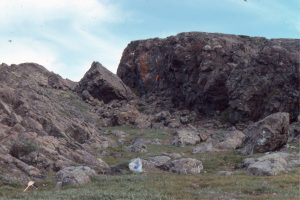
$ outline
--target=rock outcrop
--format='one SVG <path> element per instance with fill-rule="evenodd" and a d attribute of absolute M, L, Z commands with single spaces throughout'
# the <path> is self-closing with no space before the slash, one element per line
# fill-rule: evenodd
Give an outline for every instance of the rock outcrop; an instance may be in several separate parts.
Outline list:
<path fill-rule="evenodd" d="M 299 112 L 299 55 L 300 40 L 286 39 L 267 40 L 263 38 L 218 34 L 196 33 L 183 33 L 164 39 L 154 39 L 131 42 L 125 50 L 118 71 L 118 76 L 114 75 L 97 62 L 93 63 L 90 69 L 78 83 L 65 79 L 37 64 L 27 63 L 16 65 L 0 64 L 0 181 L 7 183 L 15 182 L 26 183 L 30 180 L 44 179 L 49 174 L 55 173 L 59 185 L 81 185 L 89 182 L 91 177 L 105 173 L 129 173 L 128 164 L 116 163 L 117 159 L 123 160 L 133 155 L 142 154 L 145 168 L 168 171 L 183 174 L 198 174 L 203 171 L 202 161 L 192 158 L 186 158 L 185 154 L 168 151 L 180 146 L 195 145 L 191 153 L 207 153 L 215 151 L 231 151 L 243 145 L 242 151 L 246 154 L 274 151 L 284 146 L 289 139 L 299 138 L 299 121 L 295 122 Z M 300 165 L 299 158 L 289 162 L 281 158 L 268 158 L 255 160 L 247 166 L 248 171 L 255 175 L 276 174 L 287 168 Z M 133 126 L 137 128 L 151 128 L 156 131 L 135 133 L 129 129 L 125 132 L 102 128 L 110 126 Z M 154 129 L 167 129 L 164 134 Z M 288 150 L 297 149 L 293 146 L 285 146 Z M 236 124 L 223 123 L 223 119 Z M 108 161 L 114 166 L 110 167 L 103 159 Z M 169 145 L 166 149 L 157 145 Z M 152 154 L 154 149 L 161 154 Z M 237 123 L 245 120 L 248 123 Z M 275 113 L 259 121 L 271 113 Z M 159 152 L 163 149 L 169 152 Z M 258 121 L 252 124 L 251 120 Z M 242 131 L 247 124 L 248 128 Z"/>
<path fill-rule="evenodd" d="M 91 67 L 88 71 L 80 81 L 76 89 L 81 96 L 85 99 L 90 100 L 91 98 L 95 98 L 105 103 L 109 103 L 113 100 L 128 100 L 133 99 L 134 95 L 128 87 L 123 83 L 121 79 L 109 71 L 98 62 L 94 62 Z"/>
<path fill-rule="evenodd" d="M 0 168 L 5 170 L 0 170 L 0 178 L 10 181 L 26 182 L 31 179 L 44 177 L 51 171 L 55 172 L 67 167 L 77 165 L 83 165 L 88 166 L 95 170 L 99 173 L 103 173 L 109 170 L 109 166 L 100 158 L 100 150 L 114 144 L 110 138 L 103 136 L 101 126 L 98 125 L 99 117 L 93 110 L 92 106 L 84 102 L 72 89 L 77 84 L 64 79 L 39 65 L 31 63 L 16 65 L 0 64 Z"/>
<path fill-rule="evenodd" d="M 277 150 L 284 146 L 288 140 L 289 118 L 289 113 L 275 113 L 249 126 L 244 132 L 246 134 L 246 138 L 243 145 L 242 153 L 247 154 L 258 153 L 262 153 Z"/>
<path fill-rule="evenodd" d="M 225 119 L 233 123 L 251 120 L 256 121 L 274 112 L 289 112 L 293 122 L 299 114 L 299 99 L 300 93 L 299 86 L 300 82 L 299 67 L 300 39 L 268 39 L 260 37 L 254 37 L 208 33 L 192 32 L 190 33 L 183 33 L 163 39 L 158 38 L 131 42 L 124 51 L 117 73 L 124 83 L 130 87 L 135 93 L 148 99 L 152 96 L 156 96 L 155 100 L 160 100 L 164 102 L 161 106 L 166 110 L 170 108 L 188 108 L 211 116 L 220 114 Z M 172 101 L 164 101 L 167 97 Z"/>

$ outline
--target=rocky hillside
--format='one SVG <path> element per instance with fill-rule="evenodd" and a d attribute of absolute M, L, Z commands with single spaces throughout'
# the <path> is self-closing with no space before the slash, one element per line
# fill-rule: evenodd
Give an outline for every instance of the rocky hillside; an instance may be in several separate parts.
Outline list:
<path fill-rule="evenodd" d="M 255 175 L 274 175 L 300 167 L 296 146 L 300 135 L 299 96 L 299 59 L 299 40 L 271 40 L 219 34 L 191 33 L 184 33 L 173 37 L 132 42 L 125 50 L 118 71 L 119 77 L 106 69 L 96 61 L 78 83 L 63 78 L 34 63 L 26 63 L 18 65 L 0 64 L 0 184 L 5 183 L 26 183 L 30 180 L 43 180 L 54 172 L 58 183 L 63 186 L 68 184 L 75 185 L 87 183 L 93 177 L 103 173 L 123 175 L 128 172 L 128 162 L 139 155 L 146 170 L 153 171 L 198 175 L 204 171 L 215 174 L 220 170 L 235 170 L 237 165 Z M 285 148 L 285 153 L 273 154 L 266 157 L 258 158 L 261 154 L 280 150 Z M 258 154 L 242 163 L 242 157 Z M 232 158 L 229 163 L 224 162 L 227 156 Z M 220 119 L 226 119 L 233 123 L 228 123 Z"/>
<path fill-rule="evenodd" d="M 232 35 L 192 32 L 190 33 L 183 33 L 163 39 L 158 38 L 131 42 L 124 51 L 117 73 L 120 78 L 137 94 L 146 98 L 150 96 L 163 97 L 171 100 L 164 103 L 164 108 L 170 110 L 170 108 L 190 109 L 209 116 L 219 115 L 224 119 L 233 123 L 241 121 L 257 120 L 272 113 L 282 111 L 290 113 L 292 121 L 295 121 L 299 113 L 300 80 L 299 69 L 300 39 L 268 39 L 260 37 L 253 37 Z"/>
<path fill-rule="evenodd" d="M 80 88 L 84 85 L 90 85 L 96 79 L 90 78 L 88 82 L 86 79 L 90 72 L 78 83 L 63 79 L 58 75 L 48 71 L 43 67 L 39 65 L 31 63 L 17 65 L 0 64 L 0 180 L 9 180 L 26 181 L 30 178 L 43 178 L 48 172 L 52 171 L 56 172 L 63 168 L 70 166 L 84 165 L 93 168 L 99 173 L 107 172 L 109 167 L 100 157 L 101 150 L 114 145 L 114 141 L 109 138 L 104 136 L 102 127 L 112 124 L 112 116 L 118 116 L 117 113 L 121 112 L 119 108 L 124 104 L 120 100 L 114 110 L 109 112 L 107 117 L 98 113 L 112 110 L 110 103 L 104 106 L 104 102 L 92 97 L 88 100 L 84 101 Z M 108 96 L 111 100 L 118 99 L 122 91 L 117 87 L 111 85 L 115 80 L 119 80 L 115 75 L 107 76 L 107 70 L 102 67 L 99 63 L 94 63 L 91 69 L 98 72 L 98 81 L 107 83 L 98 90 L 97 98 L 105 100 Z M 90 90 L 90 86 L 86 86 L 86 90 Z M 105 73 L 105 77 L 101 76 Z"/>

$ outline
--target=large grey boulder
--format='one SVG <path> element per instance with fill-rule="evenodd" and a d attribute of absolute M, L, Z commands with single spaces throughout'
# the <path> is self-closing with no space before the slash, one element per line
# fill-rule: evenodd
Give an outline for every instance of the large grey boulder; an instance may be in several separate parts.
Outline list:
<path fill-rule="evenodd" d="M 93 62 L 91 67 L 89 70 L 80 81 L 76 89 L 77 92 L 85 99 L 90 100 L 93 98 L 103 101 L 105 104 L 113 100 L 127 100 L 131 99 L 135 96 L 128 87 L 123 83 L 121 79 L 114 74 L 109 71 L 98 62 Z"/>
<path fill-rule="evenodd" d="M 247 170 L 250 174 L 260 176 L 270 176 L 277 175 L 282 172 L 286 171 L 289 165 L 288 166 L 289 157 L 291 157 L 291 155 L 287 153 L 286 153 L 279 152 L 270 154 L 257 158 L 248 158 L 243 161 L 243 167 L 246 167 Z"/>
<path fill-rule="evenodd" d="M 143 166 L 144 168 L 148 170 L 152 170 L 159 169 L 160 166 L 166 163 L 171 160 L 171 157 L 163 155 L 159 155 L 161 156 L 148 157 L 150 158 L 144 159 L 142 160 Z"/>
<path fill-rule="evenodd" d="M 172 159 L 168 156 L 162 155 L 158 156 L 156 156 L 148 158 L 148 161 L 154 165 L 156 167 L 160 166 L 166 163 Z"/>
<path fill-rule="evenodd" d="M 56 175 L 56 179 L 58 183 L 61 182 L 61 185 L 64 186 L 69 185 L 73 185 L 77 186 L 86 184 L 90 182 L 92 177 L 96 176 L 96 172 L 92 169 L 90 167 L 84 166 L 79 166 L 75 167 L 67 167 L 59 171 Z"/>
<path fill-rule="evenodd" d="M 256 162 L 252 164 L 248 167 L 248 170 L 251 174 L 256 175 L 276 175 L 280 172 L 285 171 L 285 168 L 287 164 L 285 160 L 280 158 L 273 160 L 265 160 Z"/>
<path fill-rule="evenodd" d="M 181 159 L 172 160 L 158 167 L 163 170 L 168 171 L 175 173 L 182 174 L 198 174 L 203 170 L 203 166 L 201 161 L 196 159 L 190 158 L 179 158 Z"/>
<path fill-rule="evenodd" d="M 243 145 L 242 153 L 244 154 L 261 153 L 278 150 L 287 143 L 288 138 L 289 118 L 289 113 L 275 113 L 247 127 L 244 131 L 246 138 Z"/>

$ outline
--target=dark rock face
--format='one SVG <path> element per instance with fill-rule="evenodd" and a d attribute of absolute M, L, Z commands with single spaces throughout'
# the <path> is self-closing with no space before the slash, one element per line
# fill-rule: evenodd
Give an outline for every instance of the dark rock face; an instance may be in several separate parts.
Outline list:
<path fill-rule="evenodd" d="M 128 100 L 133 98 L 134 96 L 130 89 L 123 83 L 121 79 L 109 71 L 105 68 L 98 62 L 94 62 L 89 70 L 80 81 L 76 89 L 84 98 L 88 99 L 89 95 L 96 99 L 101 100 L 105 103 L 107 103 L 113 100 Z"/>
<path fill-rule="evenodd" d="M 148 96 L 169 97 L 172 101 L 171 105 L 163 105 L 166 107 L 187 108 L 211 115 L 221 112 L 223 117 L 233 123 L 245 120 L 256 120 L 276 112 L 289 112 L 293 121 L 299 114 L 299 99 L 300 93 L 299 84 L 299 64 L 300 39 L 275 39 L 269 40 L 265 38 L 219 34 L 215 34 L 191 32 L 192 33 L 183 33 L 164 39 L 151 39 L 131 42 L 124 51 L 117 74 L 136 94 Z"/>
<path fill-rule="evenodd" d="M 243 145 L 242 154 L 262 153 L 277 150 L 287 143 L 288 139 L 289 119 L 289 113 L 275 113 L 249 126 L 244 132 L 246 134 L 246 138 Z"/>

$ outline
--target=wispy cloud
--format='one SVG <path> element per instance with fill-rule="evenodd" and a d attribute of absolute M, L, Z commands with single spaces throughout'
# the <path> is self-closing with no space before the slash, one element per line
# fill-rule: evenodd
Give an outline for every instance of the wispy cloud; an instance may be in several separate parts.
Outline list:
<path fill-rule="evenodd" d="M 116 8 L 105 1 L 91 0 L 86 0 L 82 1 L 78 0 L 37 0 L 0 0 L 0 7 L 2 10 L 0 13 L 0 23 L 10 25 L 11 23 L 18 22 L 30 21 L 32 23 L 42 23 L 53 20 L 72 20 L 72 21 L 89 23 L 103 21 L 115 21 L 120 19 L 116 13 Z"/>
<path fill-rule="evenodd" d="M 0 43 L 1 47 L 0 52 L 0 62 L 4 62 L 8 64 L 26 62 L 36 62 L 43 65 L 50 70 L 72 79 L 79 80 L 87 68 L 87 62 L 91 62 L 97 60 L 108 66 L 112 72 L 116 70 L 123 46 L 117 41 L 113 40 L 110 32 L 105 32 L 107 24 L 116 23 L 121 23 L 124 19 L 125 13 L 119 8 L 117 4 L 112 4 L 105 0 L 37 0 L 0 0 L 0 24 L 1 28 L 0 35 L 1 38 Z"/>

